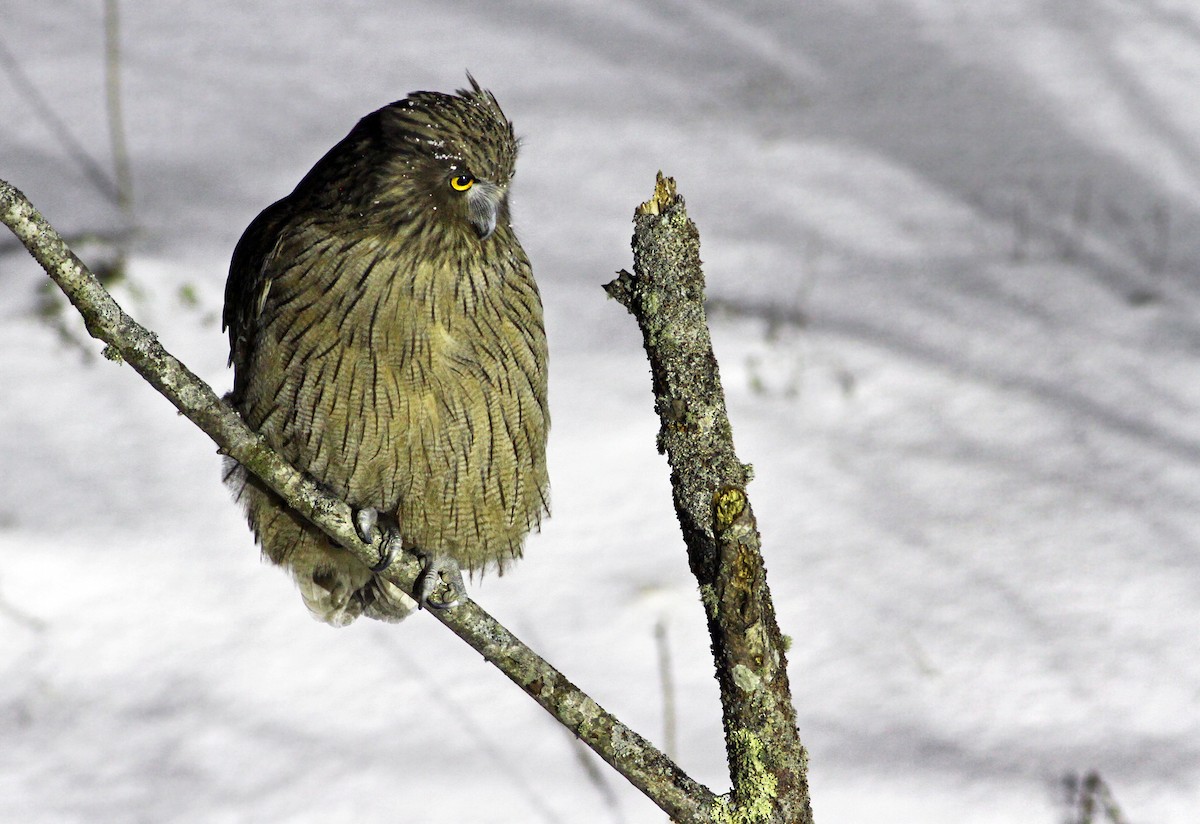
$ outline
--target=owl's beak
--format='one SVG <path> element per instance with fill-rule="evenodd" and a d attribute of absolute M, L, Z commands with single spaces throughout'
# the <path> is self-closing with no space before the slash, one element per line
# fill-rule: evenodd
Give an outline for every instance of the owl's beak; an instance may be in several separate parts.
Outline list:
<path fill-rule="evenodd" d="M 480 180 L 471 189 L 467 194 L 468 208 L 468 220 L 475 229 L 481 240 L 486 240 L 494 233 L 497 223 L 499 211 L 504 197 L 504 190 L 495 184 Z"/>

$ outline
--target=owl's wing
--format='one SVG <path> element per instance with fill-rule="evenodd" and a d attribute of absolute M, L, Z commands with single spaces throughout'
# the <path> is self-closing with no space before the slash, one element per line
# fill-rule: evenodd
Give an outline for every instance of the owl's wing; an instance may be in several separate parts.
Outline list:
<path fill-rule="evenodd" d="M 249 225 L 236 246 L 232 258 L 226 285 L 223 315 L 223 328 L 228 330 L 230 346 L 229 363 L 235 370 L 233 397 L 235 402 L 241 396 L 249 357 L 254 347 L 259 323 L 271 285 L 276 253 L 287 231 L 287 218 L 291 210 L 285 198 L 265 209 Z"/>

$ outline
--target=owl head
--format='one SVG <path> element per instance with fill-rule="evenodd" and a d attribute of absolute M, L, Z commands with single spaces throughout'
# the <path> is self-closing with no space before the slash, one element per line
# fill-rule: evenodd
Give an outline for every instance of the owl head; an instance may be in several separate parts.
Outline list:
<path fill-rule="evenodd" d="M 491 92 L 482 89 L 469 74 L 470 87 L 451 94 L 417 91 L 371 115 L 385 159 L 376 169 L 381 208 L 400 210 L 409 221 L 439 225 L 440 229 L 469 229 L 479 241 L 486 241 L 508 216 L 507 194 L 514 172 L 518 144 L 512 127 Z"/>

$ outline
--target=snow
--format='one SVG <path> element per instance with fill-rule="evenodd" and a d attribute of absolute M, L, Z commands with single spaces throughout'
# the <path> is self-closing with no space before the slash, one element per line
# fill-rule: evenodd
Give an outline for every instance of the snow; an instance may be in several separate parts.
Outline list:
<path fill-rule="evenodd" d="M 1097 768 L 1132 822 L 1190 822 L 1200 802 L 1200 381 L 1200 287 L 1200 9 L 1190 2 L 850 0 L 732 4 L 701 2 L 319 2 L 123 4 L 124 84 L 138 228 L 123 304 L 219 391 L 230 386 L 219 316 L 227 258 L 242 229 L 368 111 L 417 89 L 458 89 L 468 69 L 500 99 L 524 140 L 513 202 L 519 230 L 543 288 L 551 350 L 553 516 L 511 574 L 475 584 L 478 600 L 617 716 L 656 742 L 665 740 L 654 627 L 667 626 L 678 712 L 679 763 L 719 793 L 727 788 L 720 718 L 703 619 L 672 512 L 640 339 L 632 320 L 599 287 L 629 261 L 630 216 L 660 168 L 675 177 L 701 232 L 710 296 L 755 313 L 713 311 L 714 336 L 740 456 L 757 470 L 751 489 L 780 624 L 791 637 L 790 667 L 817 821 L 1058 822 L 1065 816 L 1063 779 Z M 364 621 L 336 632 L 310 620 L 288 578 L 260 561 L 208 442 L 128 369 L 107 363 L 77 329 L 66 339 L 36 314 L 43 277 L 22 251 L 3 241 L 0 273 L 0 820 L 27 822 L 391 821 L 450 815 L 465 821 L 660 822 L 663 815 L 437 623 L 421 615 L 396 626 Z M 6 7 L 0 41 L 96 160 L 107 163 L 100 4 L 69 1 Z M 0 65 L 0 169 L 68 236 L 119 229 L 119 216 Z"/>

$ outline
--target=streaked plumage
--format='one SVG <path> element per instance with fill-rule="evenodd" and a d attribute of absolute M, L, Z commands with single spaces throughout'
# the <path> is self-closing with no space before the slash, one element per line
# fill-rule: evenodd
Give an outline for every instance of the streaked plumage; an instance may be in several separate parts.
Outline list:
<path fill-rule="evenodd" d="M 355 508 L 379 510 L 383 523 L 397 524 L 406 549 L 446 554 L 471 571 L 498 567 L 521 554 L 523 539 L 547 511 L 546 451 L 546 348 L 540 299 L 527 257 L 510 227 L 507 194 L 518 150 L 511 126 L 493 97 L 471 79 L 471 88 L 452 95 L 420 91 L 367 116 L 311 170 L 291 194 L 264 210 L 250 225 L 234 251 L 226 289 L 224 321 L 229 330 L 235 380 L 229 399 L 280 454 Z M 360 614 L 396 621 L 413 603 L 236 469 L 230 476 L 247 508 L 249 521 L 268 559 L 290 568 L 313 615 L 335 625 L 348 623 Z"/>

